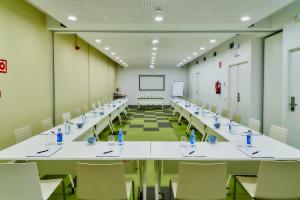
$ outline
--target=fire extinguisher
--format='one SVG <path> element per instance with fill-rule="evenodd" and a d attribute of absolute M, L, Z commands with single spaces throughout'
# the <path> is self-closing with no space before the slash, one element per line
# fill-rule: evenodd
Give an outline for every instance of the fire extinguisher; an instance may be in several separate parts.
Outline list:
<path fill-rule="evenodd" d="M 217 94 L 221 94 L 221 84 L 218 80 L 215 84 L 216 95 Z"/>

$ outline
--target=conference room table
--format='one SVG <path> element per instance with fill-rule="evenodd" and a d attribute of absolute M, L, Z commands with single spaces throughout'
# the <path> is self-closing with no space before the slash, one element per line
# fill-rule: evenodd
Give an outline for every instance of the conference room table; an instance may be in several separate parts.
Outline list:
<path fill-rule="evenodd" d="M 214 126 L 214 113 L 207 111 L 204 117 L 198 107 L 182 100 L 177 99 L 172 101 L 199 119 L 214 131 L 222 136 L 225 140 L 212 144 L 205 142 L 196 142 L 195 146 L 191 147 L 188 142 L 174 141 L 125 141 L 123 145 L 113 144 L 109 141 L 98 141 L 94 144 L 88 144 L 85 139 L 94 133 L 92 132 L 98 124 L 112 113 L 125 104 L 128 100 L 118 100 L 104 106 L 104 109 L 97 107 L 96 112 L 91 111 L 86 114 L 88 120 L 81 129 L 71 125 L 71 133 L 64 135 L 64 141 L 62 145 L 48 144 L 51 131 L 55 131 L 59 128 L 63 128 L 62 124 L 41 133 L 8 148 L 0 151 L 0 160 L 54 161 L 117 161 L 135 160 L 139 162 L 139 171 L 140 191 L 143 195 L 143 199 L 146 199 L 147 186 L 146 167 L 146 160 L 154 160 L 155 166 L 155 198 L 159 200 L 161 175 L 162 169 L 162 161 L 173 161 L 212 162 L 219 161 L 231 163 L 232 162 L 258 162 L 262 160 L 300 160 L 300 150 L 280 142 L 260 133 L 253 131 L 253 147 L 248 147 L 245 145 L 246 137 L 245 133 L 249 128 L 236 123 L 235 134 L 230 133 L 227 124 L 229 119 L 221 118 L 221 127 L 217 129 Z M 53 148 L 60 148 L 51 155 L 47 156 L 37 155 L 37 152 L 46 148 Z M 254 148 L 260 151 L 253 156 L 241 151 L 245 148 Z M 107 155 L 102 154 L 108 150 L 116 150 L 120 149 L 119 154 Z M 80 116 L 70 121 L 75 124 L 82 120 Z M 187 153 L 194 150 L 195 154 L 190 155 Z M 200 114 L 196 114 L 197 108 Z M 104 114 L 100 114 L 104 110 Z"/>
<path fill-rule="evenodd" d="M 163 110 L 164 106 L 164 99 L 163 97 L 155 96 L 148 96 L 143 97 L 138 97 L 137 99 L 138 105 L 138 109 L 139 109 L 141 105 L 147 105 L 145 106 L 153 105 L 157 105 L 161 106 L 162 110 Z"/>

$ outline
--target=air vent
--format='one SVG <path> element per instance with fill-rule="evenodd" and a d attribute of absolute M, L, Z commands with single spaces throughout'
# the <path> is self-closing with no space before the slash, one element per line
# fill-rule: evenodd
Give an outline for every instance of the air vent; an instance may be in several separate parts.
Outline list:
<path fill-rule="evenodd" d="M 200 63 L 198 62 L 200 61 L 196 60 L 196 64 Z"/>
<path fill-rule="evenodd" d="M 214 52 L 213 55 L 215 58 L 217 56 L 217 52 Z"/>
<path fill-rule="evenodd" d="M 234 42 L 233 42 L 229 44 L 229 49 L 232 49 L 234 46 Z"/>
<path fill-rule="evenodd" d="M 206 57 L 204 57 L 203 60 L 206 61 Z"/>

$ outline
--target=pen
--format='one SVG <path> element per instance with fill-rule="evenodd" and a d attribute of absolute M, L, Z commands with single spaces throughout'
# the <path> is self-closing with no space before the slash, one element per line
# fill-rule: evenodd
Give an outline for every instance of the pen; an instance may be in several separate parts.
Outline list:
<path fill-rule="evenodd" d="M 38 154 L 43 153 L 48 151 L 48 149 L 47 149 L 45 150 L 43 150 L 36 153 Z"/>
<path fill-rule="evenodd" d="M 102 154 L 105 154 L 110 153 L 114 151 L 111 150 L 109 151 L 107 151 Z"/>
<path fill-rule="evenodd" d="M 189 151 L 189 155 L 193 154 L 195 151 L 191 151 L 190 153 Z"/>
<path fill-rule="evenodd" d="M 256 151 L 251 154 L 253 155 L 259 153 L 259 151 Z"/>

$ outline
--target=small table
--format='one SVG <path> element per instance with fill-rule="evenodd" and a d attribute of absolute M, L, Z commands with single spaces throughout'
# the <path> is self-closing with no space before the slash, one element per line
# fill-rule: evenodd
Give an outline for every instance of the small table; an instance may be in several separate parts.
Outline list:
<path fill-rule="evenodd" d="M 163 111 L 164 102 L 164 98 L 162 97 L 139 97 L 138 99 L 137 97 L 138 103 L 138 109 L 139 109 L 141 105 L 161 105 Z"/>

